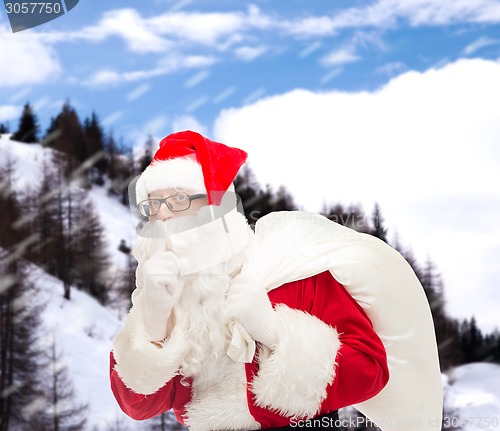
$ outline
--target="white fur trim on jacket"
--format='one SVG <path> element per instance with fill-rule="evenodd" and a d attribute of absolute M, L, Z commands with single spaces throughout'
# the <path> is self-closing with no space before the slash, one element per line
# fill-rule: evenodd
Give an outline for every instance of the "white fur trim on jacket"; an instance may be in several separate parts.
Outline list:
<path fill-rule="evenodd" d="M 276 309 L 278 325 L 278 341 L 272 350 L 265 348 L 259 349 L 259 371 L 252 384 L 251 390 L 255 395 L 255 401 L 258 406 L 277 411 L 282 415 L 289 417 L 312 417 L 319 411 L 322 401 L 327 397 L 326 388 L 333 380 L 335 376 L 336 357 L 341 345 L 337 331 L 333 328 L 315 317 L 302 311 L 291 309 L 284 305 L 278 305 Z"/>
<path fill-rule="evenodd" d="M 115 369 L 123 382 L 130 389 L 137 393 L 146 395 L 155 393 L 177 374 L 187 349 L 187 345 L 182 328 L 174 327 L 170 339 L 164 344 L 163 348 L 158 348 L 151 343 L 145 327 L 140 304 L 142 299 L 140 294 L 134 298 L 135 303 L 130 312 L 123 328 L 115 338 L 112 349 L 117 363 Z"/>
<path fill-rule="evenodd" d="M 183 157 L 162 161 L 155 161 L 145 169 L 139 178 L 136 184 L 136 204 L 148 198 L 148 194 L 156 190 L 180 187 L 196 193 L 206 193 L 202 169 L 199 163 L 191 158 L 187 157 Z"/>

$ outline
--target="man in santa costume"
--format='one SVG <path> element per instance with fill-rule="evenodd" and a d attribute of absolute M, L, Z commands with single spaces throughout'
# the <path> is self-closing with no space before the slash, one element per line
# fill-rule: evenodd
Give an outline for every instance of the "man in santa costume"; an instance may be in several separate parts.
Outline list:
<path fill-rule="evenodd" d="M 133 199 L 145 221 L 133 250 L 138 263 L 132 307 L 123 327 L 114 340 L 111 356 L 111 388 L 121 408 L 129 416 L 140 421 L 173 409 L 178 420 L 194 431 L 221 430 L 291 429 L 303 426 L 333 429 L 339 425 L 337 410 L 352 404 L 383 430 L 439 430 L 441 426 L 442 392 L 433 322 L 425 294 L 410 266 L 398 252 L 374 237 L 345 228 L 317 214 L 301 212 L 276 212 L 259 219 L 253 232 L 240 210 L 232 182 L 247 156 L 245 152 L 208 139 L 195 132 L 185 131 L 164 137 L 152 161 L 133 186 Z"/>

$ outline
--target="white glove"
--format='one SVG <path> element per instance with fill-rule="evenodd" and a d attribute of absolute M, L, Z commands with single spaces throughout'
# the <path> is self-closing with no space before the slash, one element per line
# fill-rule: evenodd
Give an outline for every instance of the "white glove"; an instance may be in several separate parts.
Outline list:
<path fill-rule="evenodd" d="M 143 295 L 154 301 L 163 303 L 170 302 L 176 302 L 182 290 L 179 281 L 179 267 L 177 257 L 171 252 L 164 251 L 155 254 L 144 262 L 142 270 L 144 291 Z"/>
<path fill-rule="evenodd" d="M 142 308 L 146 330 L 152 341 L 161 340 L 165 339 L 167 335 L 167 326 L 173 308 L 181 296 L 183 285 L 183 281 L 178 276 L 179 270 L 177 258 L 173 253 L 164 251 L 155 254 L 144 262 L 142 270 L 143 284 L 142 301 Z"/>
<path fill-rule="evenodd" d="M 255 280 L 243 279 L 236 277 L 231 284 L 227 298 L 230 308 L 231 314 L 234 320 L 238 321 L 254 340 L 261 342 L 267 347 L 271 347 L 275 345 L 277 340 L 277 331 L 276 314 L 264 288 L 258 285 Z"/>

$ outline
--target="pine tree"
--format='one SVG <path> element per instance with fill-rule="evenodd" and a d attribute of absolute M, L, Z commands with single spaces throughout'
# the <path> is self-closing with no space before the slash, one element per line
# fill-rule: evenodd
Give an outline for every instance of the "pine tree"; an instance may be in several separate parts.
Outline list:
<path fill-rule="evenodd" d="M 54 170 L 50 161 L 45 158 L 42 162 L 42 176 L 38 190 L 34 191 L 33 195 L 26 200 L 32 206 L 27 211 L 34 216 L 32 221 L 31 232 L 38 234 L 39 240 L 33 250 L 33 261 L 51 275 L 57 275 L 58 262 L 61 253 L 55 241 L 61 228 L 57 224 L 58 221 L 54 215 L 56 211 L 59 188 L 57 181 L 57 174 Z"/>
<path fill-rule="evenodd" d="M 104 231 L 97 214 L 86 193 L 74 183 L 64 180 L 63 173 L 64 167 L 56 165 L 55 169 L 49 161 L 44 160 L 42 170 L 43 176 L 39 187 L 28 199 L 23 200 L 31 205 L 25 211 L 31 215 L 30 232 L 37 235 L 38 240 L 31 249 L 30 259 L 63 282 L 64 296 L 68 301 L 71 297 L 71 286 L 75 285 L 81 289 L 86 291 L 104 304 L 108 299 L 108 288 L 105 273 L 108 263 L 104 241 Z"/>
<path fill-rule="evenodd" d="M 53 147 L 54 143 L 54 141 L 61 133 L 59 129 L 58 128 L 57 122 L 57 118 L 51 117 L 49 127 L 48 127 L 44 136 L 41 141 L 41 144 L 44 146 Z"/>
<path fill-rule="evenodd" d="M 106 144 L 105 146 L 109 161 L 108 176 L 112 180 L 108 191 L 112 194 L 120 196 L 122 205 L 128 205 L 128 187 L 130 183 L 134 178 L 136 173 L 136 169 L 131 148 L 126 147 L 123 143 L 117 144 L 112 133 L 110 133 L 106 138 Z"/>
<path fill-rule="evenodd" d="M 106 252 L 104 240 L 104 230 L 97 214 L 88 196 L 82 195 L 79 199 L 78 204 L 74 211 L 74 223 L 72 233 L 70 231 L 72 247 L 72 259 L 74 271 L 74 277 L 73 281 L 82 289 L 98 300 L 102 304 L 106 304 L 109 299 L 109 295 L 106 277 L 106 270 L 109 265 L 109 260 Z"/>
<path fill-rule="evenodd" d="M 271 194 L 269 199 L 271 207 L 269 212 L 282 211 L 293 211 L 298 209 L 293 197 L 286 187 L 282 185 L 278 189 L 276 193 L 272 192 L 268 187 L 267 193 Z"/>
<path fill-rule="evenodd" d="M 500 334 L 497 327 L 493 332 L 484 336 L 483 345 L 483 353 L 481 356 L 483 361 L 490 362 L 499 362 L 497 356 L 500 351 Z"/>
<path fill-rule="evenodd" d="M 122 238 L 119 246 L 119 250 L 126 255 L 126 265 L 117 278 L 117 282 L 114 287 L 114 291 L 115 295 L 114 300 L 116 304 L 116 309 L 121 310 L 129 310 L 132 305 L 131 300 L 131 295 L 135 287 L 135 274 L 137 267 L 137 260 L 132 256 L 131 249 Z"/>
<path fill-rule="evenodd" d="M 139 157 L 138 164 L 138 168 L 135 173 L 138 175 L 144 171 L 150 164 L 153 157 L 153 150 L 155 142 L 152 136 L 149 134 L 144 145 L 144 151 L 141 157 Z"/>
<path fill-rule="evenodd" d="M 60 157 L 65 154 L 64 162 L 65 170 L 64 174 L 66 178 L 71 178 L 75 180 L 82 180 L 81 173 L 78 169 L 81 165 L 88 157 L 85 133 L 75 109 L 67 101 L 63 106 L 61 111 L 51 125 L 43 141 L 45 142 L 50 139 L 50 146 L 59 152 Z"/>
<path fill-rule="evenodd" d="M 461 350 L 459 342 L 458 323 L 455 319 L 451 318 L 446 314 L 443 284 L 440 276 L 437 272 L 435 265 L 429 258 L 422 270 L 416 264 L 416 274 L 423 287 L 428 300 L 433 318 L 437 342 L 441 368 L 444 371 L 458 364 L 461 358 Z"/>
<path fill-rule="evenodd" d="M 19 123 L 18 129 L 11 137 L 12 140 L 14 140 L 26 143 L 34 143 L 38 142 L 38 134 L 39 130 L 38 121 L 36 116 L 32 108 L 29 103 L 26 103 L 23 110 Z"/>
<path fill-rule="evenodd" d="M 460 341 L 460 333 L 459 322 L 447 314 L 445 308 L 444 290 L 442 281 L 432 261 L 428 260 L 423 268 L 419 264 L 411 251 L 403 249 L 400 244 L 395 244 L 394 248 L 399 251 L 412 268 L 420 282 L 423 288 L 431 310 L 434 324 L 441 370 L 444 372 L 461 363 L 463 357 L 462 348 Z"/>
<path fill-rule="evenodd" d="M 8 124 L 4 123 L 0 123 L 0 135 L 2 134 L 6 134 L 10 133 Z"/>
<path fill-rule="evenodd" d="M 118 175 L 117 169 L 119 154 L 115 138 L 112 131 L 105 135 L 104 146 L 108 161 L 108 175 L 109 179 L 113 181 Z"/>
<path fill-rule="evenodd" d="M 492 358 L 490 359 L 494 362 L 500 364 L 500 333 L 498 329 L 498 328 L 494 330 L 493 334 L 493 338 L 494 342 L 492 346 L 491 353 Z"/>
<path fill-rule="evenodd" d="M 384 225 L 384 219 L 383 219 L 379 205 L 376 203 L 373 211 L 371 220 L 372 222 L 372 227 L 370 231 L 370 234 L 382 240 L 387 243 L 387 230 Z"/>
<path fill-rule="evenodd" d="M 469 320 L 465 319 L 460 326 L 460 339 L 463 355 L 463 363 L 470 363 L 484 360 L 484 337 L 477 324 L 475 317 L 474 316 Z"/>
<path fill-rule="evenodd" d="M 246 217 L 252 227 L 254 226 L 256 221 L 261 217 L 261 210 L 259 207 L 260 196 L 262 192 L 253 172 L 249 166 L 245 165 L 236 177 L 234 181 L 235 191 L 240 197 Z"/>
<path fill-rule="evenodd" d="M 359 232 L 368 233 L 370 230 L 366 217 L 360 206 L 352 205 L 345 207 L 341 204 L 336 204 L 330 207 L 325 205 L 320 213 L 330 220 Z"/>
<path fill-rule="evenodd" d="M 14 300 L 23 294 L 22 289 L 25 285 L 20 277 L 19 269 L 15 255 L 17 239 L 13 232 L 12 225 L 18 218 L 20 214 L 20 209 L 13 190 L 13 180 L 14 164 L 10 156 L 0 170 L 0 177 L 2 182 L 0 190 L 0 199 L 2 211 L 0 211 L 0 222 L 4 228 L 1 230 L 0 243 L 0 431 L 7 431 L 14 418 L 17 404 L 17 410 L 21 410 L 19 404 L 14 395 L 18 390 L 17 383 L 15 379 L 14 348 L 14 340 L 18 331 L 14 324 L 14 312 L 13 308 Z M 14 250 L 9 253 L 10 247 Z"/>
<path fill-rule="evenodd" d="M 2 210 L 0 213 L 0 225 L 3 227 L 0 230 L 0 247 L 7 248 L 14 246 L 19 240 L 19 238 L 13 226 L 22 214 L 15 195 L 14 188 L 14 181 L 15 163 L 8 152 L 7 158 L 2 166 L 0 166 L 0 202 Z"/>
<path fill-rule="evenodd" d="M 153 418 L 148 421 L 148 426 L 147 431 L 177 431 L 188 430 L 188 428 L 179 423 L 176 419 L 172 411 L 168 411 Z"/>
<path fill-rule="evenodd" d="M 40 388 L 42 368 L 40 364 L 41 351 L 36 347 L 37 331 L 40 326 L 40 314 L 42 310 L 42 306 L 36 302 L 37 293 L 33 285 L 28 281 L 26 264 L 17 257 L 24 252 L 16 246 L 9 249 L 0 249 L 0 403 L 0 431 L 18 430 L 25 431 L 32 430 L 32 414 L 40 412 L 40 400 L 44 400 L 44 395 Z"/>
<path fill-rule="evenodd" d="M 108 162 L 104 150 L 104 133 L 96 113 L 93 112 L 90 119 L 86 118 L 84 122 L 84 130 L 86 139 L 87 155 L 92 161 L 92 168 L 90 169 L 91 177 L 91 181 L 102 186 L 104 182 L 103 176 L 107 172 Z"/>
<path fill-rule="evenodd" d="M 83 430 L 86 422 L 85 413 L 87 409 L 87 405 L 79 405 L 75 404 L 75 396 L 65 363 L 64 358 L 57 346 L 56 339 L 52 335 L 50 344 L 46 356 L 46 368 L 45 366 L 46 382 L 45 389 L 46 395 L 45 414 L 46 418 L 45 423 L 45 427 L 40 429 L 49 429 L 55 431 L 79 431 Z"/>
<path fill-rule="evenodd" d="M 253 228 L 258 219 L 274 211 L 289 211 L 296 210 L 297 207 L 292 196 L 283 185 L 276 192 L 268 185 L 265 191 L 259 186 L 252 171 L 249 167 L 244 167 L 241 173 L 236 177 L 234 182 L 235 188 L 235 192 L 240 196 L 246 217 Z"/>
<path fill-rule="evenodd" d="M 29 219 L 29 231 L 31 235 L 36 237 L 37 241 L 32 246 L 28 255 L 29 259 L 41 267 L 47 272 L 63 281 L 64 295 L 68 300 L 70 296 L 71 272 L 71 247 L 69 231 L 71 224 L 70 215 L 74 205 L 71 198 L 72 194 L 70 187 L 63 177 L 63 168 L 44 158 L 42 162 L 42 176 L 39 187 L 26 197 L 23 209 Z"/>
<path fill-rule="evenodd" d="M 93 431 L 130 431 L 130 428 L 124 423 L 124 419 L 123 415 L 118 415 L 120 416 L 116 416 L 113 422 L 108 421 L 107 423 L 99 426 L 94 426 L 92 430 Z"/>

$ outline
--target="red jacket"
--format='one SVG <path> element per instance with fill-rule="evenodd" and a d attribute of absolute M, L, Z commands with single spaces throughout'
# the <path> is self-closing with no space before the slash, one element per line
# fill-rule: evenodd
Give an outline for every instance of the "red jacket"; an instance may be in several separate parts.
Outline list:
<path fill-rule="evenodd" d="M 386 352 L 380 339 L 373 329 L 370 321 L 361 307 L 333 277 L 328 270 L 317 275 L 301 280 L 287 283 L 269 292 L 269 297 L 273 305 L 283 304 L 292 309 L 305 311 L 338 331 L 341 346 L 335 358 L 330 359 L 335 362 L 335 378 L 326 386 L 326 395 L 319 406 L 317 416 L 340 408 L 365 401 L 380 392 L 389 380 Z M 110 379 L 112 391 L 122 410 L 133 419 L 144 420 L 173 409 L 179 422 L 183 423 L 183 416 L 186 412 L 185 406 L 191 399 L 191 388 L 181 384 L 180 375 L 174 377 L 158 391 L 150 396 L 136 393 L 126 387 L 114 369 L 116 363 L 111 351 Z M 291 418 L 283 416 L 273 410 L 256 405 L 254 394 L 250 391 L 250 386 L 259 370 L 259 362 L 254 358 L 253 362 L 246 364 L 248 410 L 263 429 L 291 425 Z"/>

